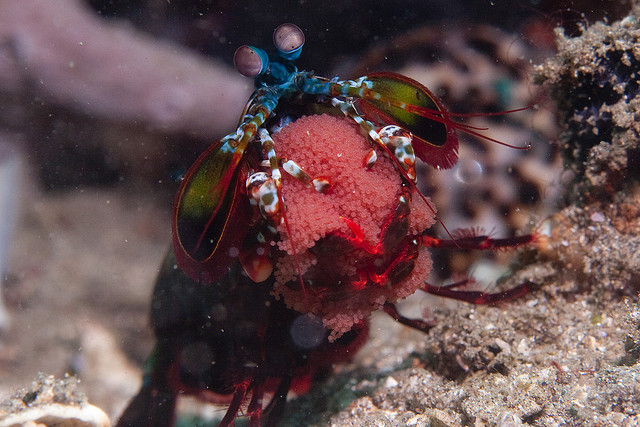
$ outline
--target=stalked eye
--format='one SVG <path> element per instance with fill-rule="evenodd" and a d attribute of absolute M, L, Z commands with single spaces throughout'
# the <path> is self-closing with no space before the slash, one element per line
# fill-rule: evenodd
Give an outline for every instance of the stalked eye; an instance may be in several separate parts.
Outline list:
<path fill-rule="evenodd" d="M 286 23 L 279 26 L 275 29 L 273 37 L 274 43 L 279 55 L 285 59 L 292 60 L 297 59 L 300 55 L 303 46 L 305 41 L 304 35 L 301 29 L 295 25 L 290 23 Z"/>
<path fill-rule="evenodd" d="M 238 72 L 243 75 L 249 77 L 254 77 L 265 72 L 268 66 L 269 62 L 267 53 L 261 49 L 252 46 L 244 45 L 237 49 L 234 55 L 234 65 Z"/>

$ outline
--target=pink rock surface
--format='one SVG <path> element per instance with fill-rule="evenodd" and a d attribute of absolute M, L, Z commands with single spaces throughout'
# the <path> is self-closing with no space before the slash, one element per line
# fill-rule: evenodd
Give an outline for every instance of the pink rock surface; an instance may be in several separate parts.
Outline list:
<path fill-rule="evenodd" d="M 229 124 L 237 122 L 237 111 L 241 110 L 249 94 L 251 83 L 219 63 L 208 59 L 177 45 L 155 40 L 123 22 L 117 23 L 101 19 L 80 1 L 51 2 L 40 0 L 26 0 L 18 2 L 0 2 L 0 92 L 14 93 L 27 90 L 47 101 L 89 114 L 113 120 L 147 124 L 154 128 L 175 132 L 184 131 L 210 137 L 227 131 Z"/>

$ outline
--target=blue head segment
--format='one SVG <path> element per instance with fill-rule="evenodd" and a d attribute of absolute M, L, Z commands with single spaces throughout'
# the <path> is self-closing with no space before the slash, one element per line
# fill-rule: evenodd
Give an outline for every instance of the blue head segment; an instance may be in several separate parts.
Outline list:
<path fill-rule="evenodd" d="M 274 57 L 270 64 L 268 52 L 253 46 L 244 45 L 238 48 L 234 55 L 234 64 L 239 73 L 247 77 L 258 77 L 268 79 L 272 79 L 276 82 L 284 82 L 291 74 L 297 70 L 291 61 L 295 60 L 300 56 L 305 39 L 302 30 L 294 24 L 287 23 L 277 27 L 273 36 L 275 46 L 278 57 L 285 60 L 285 63 Z"/>
<path fill-rule="evenodd" d="M 305 40 L 304 34 L 300 28 L 293 24 L 289 23 L 285 23 L 276 28 L 273 35 L 273 40 L 278 56 L 284 59 L 293 61 L 300 56 Z"/>

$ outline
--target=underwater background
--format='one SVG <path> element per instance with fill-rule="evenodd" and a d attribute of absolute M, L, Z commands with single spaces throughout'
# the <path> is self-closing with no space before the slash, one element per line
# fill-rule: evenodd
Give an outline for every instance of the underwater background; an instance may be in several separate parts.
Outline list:
<path fill-rule="evenodd" d="M 314 1 L 278 2 L 48 1 L 25 0 L 0 3 L 0 270 L 3 275 L 0 350 L 0 427 L 38 420 L 58 405 L 84 410 L 86 401 L 102 409 L 113 424 L 141 384 L 143 365 L 155 343 L 148 319 L 154 282 L 171 239 L 171 210 L 181 177 L 209 144 L 235 129 L 254 84 L 233 69 L 232 54 L 240 44 L 269 45 L 274 27 L 292 21 L 305 31 L 306 43 L 297 67 L 326 77 L 355 78 L 373 71 L 397 71 L 426 85 L 452 113 L 489 113 L 536 105 L 520 113 L 470 119 L 493 138 L 516 145 L 532 144 L 530 151 L 514 150 L 461 133 L 460 162 L 451 171 L 418 168 L 418 187 L 433 200 L 447 229 L 481 229 L 497 238 L 534 232 L 540 237 L 532 247 L 480 257 L 434 250 L 430 284 L 473 275 L 480 290 L 506 289 L 528 280 L 537 287 L 523 297 L 491 306 L 479 306 L 427 296 L 414 296 L 401 305 L 402 311 L 436 324 L 427 335 L 398 324 L 383 313 L 373 313 L 369 341 L 351 362 L 335 366 L 335 373 L 287 406 L 281 425 L 634 425 L 640 417 L 638 358 L 640 354 L 640 312 L 636 306 L 640 275 L 640 213 L 638 125 L 640 54 L 640 8 L 626 1 L 338 1 L 329 6 Z M 184 398 L 179 407 L 184 425 L 214 425 L 225 410 Z M 89 411 L 87 425 L 106 425 L 105 416 Z M 433 227 L 435 236 L 447 237 L 443 228 Z M 80 415 L 61 414 L 68 421 Z"/>

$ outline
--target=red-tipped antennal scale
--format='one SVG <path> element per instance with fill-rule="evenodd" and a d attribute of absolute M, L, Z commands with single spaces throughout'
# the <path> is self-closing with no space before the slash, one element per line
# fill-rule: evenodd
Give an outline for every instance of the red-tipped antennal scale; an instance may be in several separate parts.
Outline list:
<path fill-rule="evenodd" d="M 385 72 L 367 74 L 366 80 L 371 84 L 363 97 L 356 100 L 355 104 L 360 112 L 375 123 L 393 123 L 411 132 L 414 151 L 418 158 L 433 167 L 444 169 L 449 169 L 457 163 L 458 155 L 458 139 L 456 131 L 460 130 L 471 135 L 515 149 L 527 149 L 531 146 L 517 147 L 478 133 L 482 129 L 454 121 L 451 117 L 468 117 L 501 115 L 524 110 L 530 107 L 496 113 L 460 114 L 448 112 L 434 94 L 422 84 L 408 77 L 398 74 Z"/>

